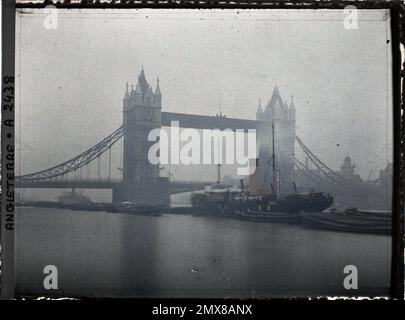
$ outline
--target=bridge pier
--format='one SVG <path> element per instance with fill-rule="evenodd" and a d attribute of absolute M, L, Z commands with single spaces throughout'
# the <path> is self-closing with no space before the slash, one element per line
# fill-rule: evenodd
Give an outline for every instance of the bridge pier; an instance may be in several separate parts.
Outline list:
<path fill-rule="evenodd" d="M 149 133 L 153 130 L 159 130 L 161 127 L 161 101 L 162 97 L 159 85 L 159 79 L 157 79 L 157 84 L 154 92 L 147 81 L 145 75 L 144 70 L 142 68 L 135 90 L 132 86 L 130 92 L 127 86 L 123 102 L 123 183 L 113 188 L 113 202 L 118 203 L 126 201 L 135 203 L 141 205 L 170 205 L 170 191 L 168 178 L 159 177 L 160 169 L 159 164 L 151 163 L 148 157 L 148 152 L 155 142 L 148 139 Z"/>
<path fill-rule="evenodd" d="M 170 193 L 169 182 L 168 178 L 160 178 L 155 181 L 147 184 L 138 182 L 128 183 L 114 184 L 112 191 L 112 200 L 114 204 L 119 204 L 123 202 L 131 202 L 138 205 L 166 206 L 170 206 Z"/>

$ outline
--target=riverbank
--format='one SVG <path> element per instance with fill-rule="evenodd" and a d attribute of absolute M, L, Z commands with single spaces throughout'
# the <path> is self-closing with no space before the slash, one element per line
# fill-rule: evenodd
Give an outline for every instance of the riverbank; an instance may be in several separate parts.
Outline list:
<path fill-rule="evenodd" d="M 355 209 L 337 211 L 331 210 L 327 212 L 311 213 L 284 213 L 254 214 L 242 213 L 232 214 L 225 212 L 210 212 L 187 206 L 164 207 L 162 206 L 133 206 L 115 205 L 111 203 L 95 203 L 65 204 L 60 202 L 46 201 L 37 201 L 33 202 L 17 203 L 16 205 L 20 207 L 30 207 L 43 208 L 64 209 L 80 211 L 95 211 L 136 215 L 160 216 L 164 214 L 172 214 L 202 216 L 210 216 L 220 218 L 243 220 L 253 221 L 261 223 L 277 223 L 298 224 L 307 228 L 327 230 L 332 230 L 340 232 L 366 233 L 387 235 L 391 235 L 391 217 L 389 212 L 358 211 Z"/>

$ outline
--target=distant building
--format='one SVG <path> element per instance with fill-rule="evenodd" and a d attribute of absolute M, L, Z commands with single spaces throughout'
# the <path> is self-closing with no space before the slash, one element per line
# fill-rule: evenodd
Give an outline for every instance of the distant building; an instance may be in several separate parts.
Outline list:
<path fill-rule="evenodd" d="M 350 156 L 346 156 L 344 159 L 339 171 L 334 172 L 344 180 L 337 179 L 337 178 L 332 176 L 333 179 L 327 179 L 319 168 L 310 168 L 307 160 L 305 164 L 307 168 L 305 174 L 301 172 L 296 172 L 297 181 L 297 185 L 303 189 L 308 190 L 312 188 L 318 191 L 322 191 L 329 192 L 336 194 L 340 193 L 343 185 L 345 180 L 347 182 L 344 188 L 348 193 L 352 192 L 351 188 L 355 188 L 355 189 L 364 185 L 364 183 L 360 176 L 361 175 L 356 174 L 356 166 L 352 162 Z"/>
<path fill-rule="evenodd" d="M 347 208 L 348 207 L 355 207 L 363 209 L 386 210 L 391 210 L 392 184 L 392 164 L 387 165 L 385 169 L 380 171 L 379 179 L 373 180 L 369 180 L 363 181 L 360 176 L 356 173 L 356 167 L 351 158 L 347 155 L 344 159 L 339 171 L 334 172 L 343 179 L 327 179 L 318 168 L 309 168 L 304 172 L 296 171 L 298 190 L 305 191 L 312 189 L 319 191 L 327 192 L 333 195 L 335 199 L 334 204 L 337 207 Z M 323 177 L 322 179 L 316 177 Z"/>
<path fill-rule="evenodd" d="M 379 177 L 378 181 L 379 185 L 386 187 L 392 188 L 393 178 L 393 165 L 394 164 L 390 163 L 388 164 L 387 164 L 386 168 L 382 170 L 380 170 Z"/>
<path fill-rule="evenodd" d="M 350 181 L 354 183 L 358 183 L 362 184 L 363 182 L 360 176 L 360 175 L 355 174 L 355 165 L 351 163 L 351 158 L 348 156 L 346 156 L 341 167 L 341 170 L 336 172 L 339 175 L 345 179 Z"/>

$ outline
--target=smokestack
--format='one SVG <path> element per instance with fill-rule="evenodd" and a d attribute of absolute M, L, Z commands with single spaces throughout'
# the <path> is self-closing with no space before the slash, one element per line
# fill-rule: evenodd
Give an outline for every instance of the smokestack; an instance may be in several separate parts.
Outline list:
<path fill-rule="evenodd" d="M 242 179 L 240 179 L 240 187 L 242 194 L 244 191 L 244 180 Z"/>

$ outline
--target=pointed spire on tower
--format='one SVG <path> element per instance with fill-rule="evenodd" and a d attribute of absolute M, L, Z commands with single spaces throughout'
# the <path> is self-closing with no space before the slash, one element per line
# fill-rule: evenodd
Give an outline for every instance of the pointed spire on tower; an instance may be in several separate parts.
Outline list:
<path fill-rule="evenodd" d="M 257 111 L 258 115 L 260 113 L 261 114 L 263 112 L 261 104 L 261 98 L 259 98 L 259 102 Z"/>
<path fill-rule="evenodd" d="M 146 79 L 144 69 L 142 64 L 142 66 L 141 71 L 138 77 L 138 82 L 137 87 L 139 84 L 140 90 L 140 94 L 141 92 L 143 99 L 146 93 L 149 88 L 149 85 Z"/>
<path fill-rule="evenodd" d="M 124 111 L 128 109 L 128 105 L 129 103 L 130 97 L 128 89 L 128 82 L 126 82 L 126 86 L 125 93 L 123 100 L 123 109 Z"/>
<path fill-rule="evenodd" d="M 279 90 L 277 84 L 276 84 L 273 90 L 271 98 L 268 105 L 266 106 L 266 110 L 272 110 L 272 112 L 276 112 L 276 110 L 284 109 L 284 103 L 280 95 Z"/>
<path fill-rule="evenodd" d="M 154 94 L 160 96 L 161 96 L 161 93 L 159 83 L 159 77 L 157 77 L 157 83 L 156 87 L 155 92 Z"/>
<path fill-rule="evenodd" d="M 125 94 L 125 98 L 128 98 L 129 96 L 128 86 L 128 82 L 126 82 L 126 89 Z"/>
<path fill-rule="evenodd" d="M 293 94 L 291 94 L 291 98 L 290 109 L 295 110 L 295 107 L 293 99 Z"/>
<path fill-rule="evenodd" d="M 133 86 L 133 83 L 131 83 L 131 89 L 129 93 L 129 94 L 131 97 L 135 94 Z"/>
<path fill-rule="evenodd" d="M 276 83 L 274 90 L 273 89 L 273 94 L 275 94 L 279 95 L 279 90 L 277 85 Z"/>
<path fill-rule="evenodd" d="M 279 91 L 277 84 L 276 84 L 273 90 L 272 95 L 270 99 L 270 102 L 273 102 L 273 105 L 276 101 L 281 100 L 281 102 L 282 102 Z"/>

